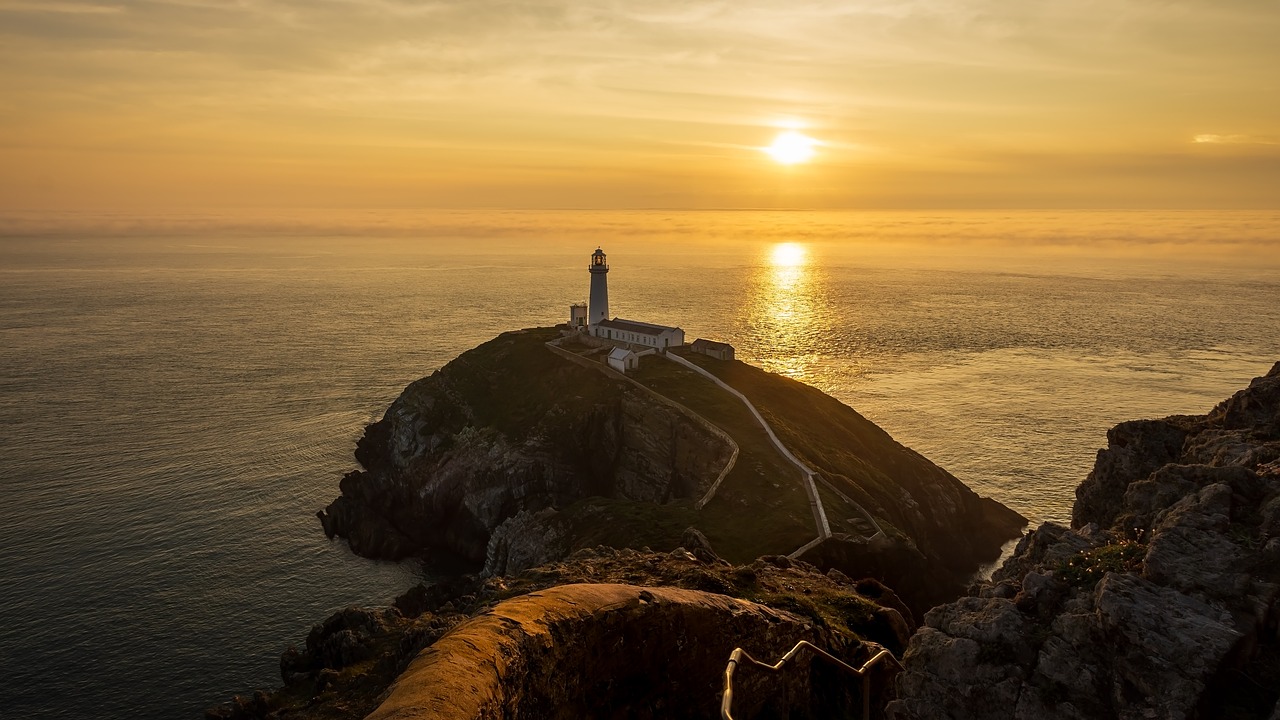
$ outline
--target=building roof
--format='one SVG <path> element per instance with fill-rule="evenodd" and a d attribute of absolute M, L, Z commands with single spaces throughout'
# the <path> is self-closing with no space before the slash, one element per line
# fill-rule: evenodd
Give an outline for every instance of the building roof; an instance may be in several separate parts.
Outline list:
<path fill-rule="evenodd" d="M 637 321 L 615 318 L 611 320 L 603 320 L 596 323 L 597 326 L 628 332 L 652 336 L 657 336 L 666 331 L 680 330 L 680 328 L 659 325 Z"/>
<path fill-rule="evenodd" d="M 708 348 L 718 350 L 732 350 L 733 346 L 727 343 L 698 338 L 691 344 L 694 349 Z"/>
<path fill-rule="evenodd" d="M 609 354 L 609 359 L 614 360 L 625 360 L 627 357 L 635 354 L 634 352 L 626 348 L 620 347 L 614 347 Z"/>

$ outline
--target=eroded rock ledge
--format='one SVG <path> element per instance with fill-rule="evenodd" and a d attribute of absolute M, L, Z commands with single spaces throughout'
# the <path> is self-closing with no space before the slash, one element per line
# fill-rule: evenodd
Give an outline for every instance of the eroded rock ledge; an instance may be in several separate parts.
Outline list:
<path fill-rule="evenodd" d="M 462 624 L 419 655 L 390 689 L 389 696 L 368 718 L 372 720 L 484 720 L 515 717 L 572 718 L 618 716 L 618 708 L 628 708 L 631 718 L 704 718 L 716 716 L 725 661 L 735 646 L 742 645 L 761 658 L 776 658 L 802 639 L 824 645 L 851 645 L 848 638 L 836 638 L 804 617 L 744 600 L 694 590 L 614 584 L 574 584 L 551 588 L 508 601 Z M 742 717 L 752 717 L 782 697 L 813 697 L 808 675 L 797 673 L 786 676 L 787 688 L 768 687 L 769 692 L 740 691 Z"/>
<path fill-rule="evenodd" d="M 1011 559 L 969 597 L 931 610 L 908 648 L 895 702 L 888 707 L 890 718 L 1016 719 L 1280 717 L 1280 604 L 1280 365 L 1205 415 L 1122 423 L 1111 430 L 1092 473 L 1078 489 L 1071 529 L 1047 523 L 1023 539 Z"/>
<path fill-rule="evenodd" d="M 863 639 L 901 655 L 915 626 L 909 609 L 893 591 L 873 579 L 854 581 L 838 571 L 821 572 L 812 565 L 773 555 L 736 567 L 720 559 L 696 530 L 684 532 L 685 547 L 666 553 L 597 547 L 580 549 L 568 558 L 508 577 L 465 576 L 416 587 L 397 599 L 394 608 L 347 608 L 313 627 L 303 648 L 286 651 L 281 660 L 282 688 L 236 699 L 207 713 L 211 720 L 293 718 L 297 720 L 353 720 L 367 716 L 382 704 L 392 683 L 425 651 L 458 672 L 495 672 L 495 659 L 506 667 L 494 699 L 522 703 L 523 711 L 506 717 L 552 717 L 529 709 L 557 696 L 557 687 L 577 688 L 590 677 L 589 698 L 575 698 L 620 707 L 645 693 L 642 707 L 663 708 L 655 717 L 710 717 L 718 699 L 720 675 L 734 646 L 742 645 L 763 659 L 774 660 L 775 647 L 810 638 L 854 664 L 867 659 Z M 473 619 L 504 617 L 503 603 L 534 595 L 564 599 L 555 588 L 586 584 L 631 588 L 626 596 L 638 601 L 645 590 L 655 598 L 703 598 L 692 606 L 664 600 L 643 608 L 601 602 L 602 613 L 583 614 L 568 605 L 489 649 L 505 654 L 488 655 L 446 644 L 429 651 Z M 766 706 L 771 700 L 806 707 L 810 717 L 837 717 L 851 703 L 848 680 L 815 663 L 813 676 L 789 673 L 789 682 L 809 685 L 754 685 L 766 676 L 742 673 L 741 717 L 785 715 L 784 708 Z M 430 703 L 406 700 L 404 704 L 460 712 L 471 706 L 438 698 Z M 875 702 L 882 705 L 889 683 L 879 677 L 874 685 Z M 507 664 L 508 650 L 521 655 L 523 665 Z M 569 716 L 617 716 L 603 710 Z M 509 620 L 501 620 L 499 631 L 516 630 Z M 586 603 L 571 595 L 566 602 Z"/>

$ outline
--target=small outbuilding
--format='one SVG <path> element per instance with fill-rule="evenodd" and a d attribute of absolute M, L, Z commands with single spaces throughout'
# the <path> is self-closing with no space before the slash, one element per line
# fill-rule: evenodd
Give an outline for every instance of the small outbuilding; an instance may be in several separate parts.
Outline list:
<path fill-rule="evenodd" d="M 588 307 L 586 303 L 576 303 L 570 305 L 570 310 L 569 325 L 571 329 L 581 332 L 585 332 L 587 328 Z"/>
<path fill-rule="evenodd" d="M 610 367 L 620 372 L 629 372 L 635 370 L 638 366 L 639 361 L 638 356 L 635 352 L 624 347 L 614 347 L 609 353 L 607 361 Z"/>
<path fill-rule="evenodd" d="M 731 360 L 735 359 L 735 354 L 734 347 L 730 344 L 699 338 L 694 341 L 689 348 L 693 351 L 722 360 Z"/>

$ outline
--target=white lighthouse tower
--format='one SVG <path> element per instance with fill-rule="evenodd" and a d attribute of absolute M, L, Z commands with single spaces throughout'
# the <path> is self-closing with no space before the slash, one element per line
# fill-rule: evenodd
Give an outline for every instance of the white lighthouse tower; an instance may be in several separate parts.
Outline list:
<path fill-rule="evenodd" d="M 605 254 L 599 246 L 591 256 L 590 273 L 590 289 L 588 314 L 588 325 L 593 327 L 602 321 L 609 320 L 609 309 L 607 279 L 607 274 L 609 270 Z"/>

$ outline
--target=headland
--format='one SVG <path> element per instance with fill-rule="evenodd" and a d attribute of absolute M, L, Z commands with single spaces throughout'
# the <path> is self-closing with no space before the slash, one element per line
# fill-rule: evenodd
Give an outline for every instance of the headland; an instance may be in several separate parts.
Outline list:
<path fill-rule="evenodd" d="M 323 514 L 326 531 L 351 539 L 353 550 L 375 557 L 448 554 L 471 564 L 470 571 L 411 589 L 387 609 L 346 609 L 313 628 L 305 646 L 282 657 L 283 688 L 210 710 L 210 717 L 397 718 L 581 717 L 708 717 L 719 707 L 725 664 L 734 646 L 771 662 L 799 641 L 808 641 L 855 665 L 883 649 L 902 661 L 904 673 L 885 663 L 862 685 L 816 661 L 777 679 L 741 671 L 734 697 L 736 716 L 826 717 L 857 712 L 865 686 L 875 718 L 1139 717 L 1268 717 L 1275 709 L 1280 667 L 1276 636 L 1280 563 L 1280 365 L 1206 415 L 1121 423 L 1078 492 L 1072 528 L 1045 525 L 1028 535 L 992 578 L 957 591 L 960 580 L 1021 527 L 1017 515 L 981 497 L 844 406 L 814 389 L 736 361 L 684 356 L 746 397 L 789 451 L 819 476 L 832 534 L 795 556 L 815 527 L 796 468 L 757 435 L 741 400 L 682 363 L 659 357 L 629 377 L 589 367 L 595 348 L 560 343 L 561 329 L 532 329 L 503 334 L 410 386 L 357 445 L 363 470 L 343 478 L 342 495 Z"/>

